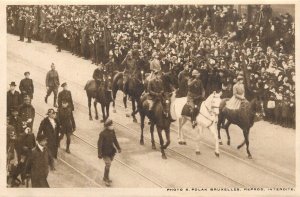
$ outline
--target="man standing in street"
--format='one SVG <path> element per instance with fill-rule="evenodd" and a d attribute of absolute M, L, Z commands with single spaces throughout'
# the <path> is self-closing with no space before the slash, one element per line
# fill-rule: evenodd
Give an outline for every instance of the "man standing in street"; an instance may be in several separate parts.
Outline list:
<path fill-rule="evenodd" d="M 26 165 L 26 173 L 31 179 L 32 187 L 35 188 L 49 188 L 49 184 L 48 183 L 47 178 L 49 171 L 49 163 L 51 167 L 53 164 L 53 160 L 50 156 L 48 152 L 47 146 L 47 139 L 45 135 L 39 135 L 37 138 L 37 142 L 36 146 L 32 151 L 28 159 L 28 161 Z"/>
<path fill-rule="evenodd" d="M 59 141 L 59 126 L 58 122 L 56 118 L 56 112 L 53 110 L 55 109 L 49 109 L 46 115 L 48 116 L 41 121 L 37 135 L 37 137 L 41 135 L 45 135 L 48 140 L 47 145 L 48 151 L 49 149 L 49 153 L 53 158 L 57 158 L 58 147 Z"/>
<path fill-rule="evenodd" d="M 10 85 L 10 89 L 7 93 L 7 116 L 10 116 L 11 114 L 11 109 L 14 108 L 18 108 L 21 104 L 22 102 L 20 94 L 16 89 L 15 91 L 16 85 L 16 83 L 15 82 L 11 82 Z"/>
<path fill-rule="evenodd" d="M 54 95 L 54 102 L 53 106 L 56 107 L 57 107 L 56 101 L 57 99 L 58 89 L 59 85 L 60 85 L 58 72 L 55 70 L 55 66 L 53 62 L 51 65 L 51 70 L 47 72 L 46 80 L 47 94 L 45 98 L 45 101 L 47 104 L 48 98 L 53 91 Z"/>
<path fill-rule="evenodd" d="M 58 109 L 58 120 L 60 127 L 60 135 L 59 139 L 62 140 L 65 134 L 67 138 L 66 145 L 66 152 L 70 154 L 70 150 L 71 136 L 74 130 L 75 126 L 73 123 L 74 119 L 73 118 L 71 108 L 67 105 L 69 105 L 69 101 L 65 100 L 60 101 L 62 102 L 61 106 Z"/>
<path fill-rule="evenodd" d="M 22 97 L 24 98 L 25 95 L 29 95 L 31 99 L 33 99 L 34 87 L 32 79 L 29 78 L 30 74 L 31 73 L 27 71 L 27 72 L 24 73 L 25 78 L 21 80 L 19 87 Z"/>
<path fill-rule="evenodd" d="M 74 109 L 74 105 L 73 103 L 71 91 L 68 90 L 68 86 L 66 82 L 61 85 L 61 86 L 63 89 L 60 93 L 59 91 L 58 98 L 58 108 L 61 108 L 62 106 L 62 101 L 64 100 L 68 103 L 67 107 L 70 109 L 71 113 L 71 119 L 73 127 L 73 131 L 76 130 L 76 126 L 73 114 Z"/>
<path fill-rule="evenodd" d="M 34 120 L 35 116 L 35 109 L 31 104 L 31 100 L 29 96 L 27 94 L 24 98 L 24 102 L 19 108 L 19 115 L 22 121 L 22 122 L 26 122 L 26 127 L 28 127 L 32 130 Z"/>
<path fill-rule="evenodd" d="M 121 149 L 117 140 L 113 125 L 113 121 L 111 119 L 107 119 L 104 124 L 105 129 L 100 133 L 98 141 L 98 158 L 101 159 L 103 158 L 105 165 L 103 181 L 105 182 L 106 186 L 110 186 L 111 182 L 112 182 L 109 178 L 109 174 L 111 163 L 116 153 L 116 148 L 117 148 L 119 153 L 121 153 Z"/>

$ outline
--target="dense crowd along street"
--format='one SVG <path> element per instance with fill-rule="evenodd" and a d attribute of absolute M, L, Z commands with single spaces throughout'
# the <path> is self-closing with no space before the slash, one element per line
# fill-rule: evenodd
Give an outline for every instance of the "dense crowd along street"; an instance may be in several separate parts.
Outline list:
<path fill-rule="evenodd" d="M 7 93 L 7 167 L 9 187 L 49 187 L 47 177 L 51 178 L 63 168 L 69 168 L 79 180 L 84 179 L 93 187 L 111 186 L 130 187 L 155 187 L 180 186 L 186 182 L 199 187 L 224 186 L 246 187 L 255 185 L 251 180 L 261 178 L 264 187 L 293 186 L 295 175 L 294 141 L 295 117 L 295 93 L 294 24 L 293 17 L 287 13 L 273 17 L 272 6 L 253 6 L 251 16 L 238 13 L 234 6 L 65 6 L 7 6 L 8 62 L 9 89 Z M 182 179 L 170 181 L 173 171 L 181 171 L 177 173 Z M 143 153 L 154 159 L 145 165 Z M 230 165 L 235 165 L 239 173 L 233 175 Z M 284 143 L 283 147 L 276 150 L 272 146 L 279 143 Z M 127 184 L 119 176 L 127 177 L 133 183 Z M 207 183 L 199 182 L 199 176 L 208 179 Z M 249 171 L 250 177 L 243 177 L 244 170 Z M 81 165 L 93 166 L 90 172 Z M 240 150 L 234 150 L 226 145 L 237 146 Z M 122 174 L 114 165 L 126 171 Z M 97 179 L 92 174 L 101 171 Z M 97 102 L 102 109 L 98 115 Z M 127 109 L 127 100 L 133 104 Z M 224 146 L 221 137 L 228 140 Z M 229 166 L 222 169 L 222 162 Z M 266 138 L 270 143 L 263 143 Z M 281 142 L 282 135 L 286 140 Z M 159 140 L 155 142 L 157 133 Z M 198 178 L 191 175 L 197 173 Z M 158 162 L 163 164 L 160 169 Z"/>

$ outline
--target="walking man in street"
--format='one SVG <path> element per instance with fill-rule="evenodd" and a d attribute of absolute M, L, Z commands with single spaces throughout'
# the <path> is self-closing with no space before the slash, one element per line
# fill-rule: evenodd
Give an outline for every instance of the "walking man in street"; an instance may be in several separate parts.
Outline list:
<path fill-rule="evenodd" d="M 37 142 L 36 146 L 32 151 L 28 159 L 28 161 L 26 165 L 26 170 L 27 176 L 31 178 L 32 187 L 35 188 L 49 188 L 49 184 L 48 183 L 47 178 L 49 171 L 49 163 L 51 167 L 53 164 L 53 160 L 50 156 L 46 144 L 47 146 L 47 140 L 46 136 L 42 134 L 42 135 L 37 136 Z"/>
<path fill-rule="evenodd" d="M 10 85 L 10 89 L 7 93 L 7 116 L 10 116 L 11 114 L 11 109 L 16 108 L 18 108 L 21 104 L 22 102 L 20 94 L 15 88 L 16 88 L 16 84 L 15 82 L 11 82 Z"/>
<path fill-rule="evenodd" d="M 111 163 L 116 153 L 116 147 L 119 153 L 121 153 L 121 149 L 117 140 L 113 125 L 113 121 L 111 119 L 107 119 L 104 124 L 104 130 L 100 133 L 98 141 L 98 158 L 101 159 L 103 158 L 105 165 L 103 181 L 105 182 L 106 186 L 110 186 L 111 182 L 112 182 L 109 178 L 109 174 Z"/>
<path fill-rule="evenodd" d="M 59 85 L 60 85 L 58 72 L 55 70 L 55 66 L 53 62 L 51 65 L 51 69 L 52 70 L 48 71 L 46 78 L 46 82 L 47 94 L 45 98 L 45 102 L 47 103 L 48 102 L 48 98 L 53 91 L 54 94 L 54 101 L 53 106 L 56 107 L 57 107 L 56 101 L 57 99 L 58 89 Z"/>
<path fill-rule="evenodd" d="M 61 108 L 60 106 L 58 109 L 58 120 L 60 127 L 60 140 L 62 140 L 65 134 L 67 138 L 66 145 L 66 152 L 70 154 L 70 150 L 71 136 L 73 132 L 75 127 L 74 128 L 73 122 L 74 120 L 72 114 L 71 108 L 68 106 L 69 104 L 67 100 L 62 100 Z M 73 118 L 73 121 L 72 120 Z"/>
<path fill-rule="evenodd" d="M 29 73 L 28 71 L 24 73 L 25 78 L 20 81 L 19 89 L 20 89 L 21 94 L 24 99 L 25 95 L 29 95 L 31 99 L 33 99 L 34 87 L 32 79 L 28 78 L 30 77 L 30 71 Z"/>
<path fill-rule="evenodd" d="M 75 131 L 76 130 L 76 126 L 73 114 L 74 108 L 73 100 L 72 99 L 72 95 L 70 90 L 68 90 L 68 86 L 66 82 L 61 85 L 61 86 L 63 89 L 60 93 L 59 91 L 58 98 L 58 108 L 62 108 L 62 101 L 64 100 L 68 103 L 67 106 L 70 109 L 71 113 L 71 119 L 73 127 L 73 130 L 71 131 Z"/>

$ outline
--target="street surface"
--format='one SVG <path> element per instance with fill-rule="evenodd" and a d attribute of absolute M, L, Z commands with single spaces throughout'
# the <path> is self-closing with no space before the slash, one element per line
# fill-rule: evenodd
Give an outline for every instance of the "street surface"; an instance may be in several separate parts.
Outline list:
<path fill-rule="evenodd" d="M 245 147 L 240 150 L 235 149 L 243 140 L 242 131 L 236 126 L 232 125 L 230 129 L 231 139 L 231 146 L 226 145 L 227 140 L 225 130 L 221 131 L 224 145 L 220 146 L 220 158 L 215 157 L 213 137 L 205 129 L 200 148 L 201 155 L 195 155 L 195 135 L 189 123 L 184 126 L 187 142 L 187 146 L 182 146 L 177 143 L 177 124 L 171 124 L 171 143 L 166 152 L 168 159 L 162 160 L 158 143 L 157 150 L 152 150 L 150 140 L 146 139 L 144 147 L 139 144 L 140 130 L 139 124 L 134 122 L 125 116 L 125 110 L 121 101 L 122 93 L 118 91 L 116 107 L 117 113 L 113 113 L 111 105 L 110 116 L 115 122 L 116 133 L 122 150 L 122 154 L 117 154 L 113 162 L 110 175 L 113 182 L 112 187 L 176 187 L 195 187 L 199 188 L 214 187 L 295 187 L 295 130 L 273 125 L 264 121 L 256 122 L 250 132 L 250 150 L 253 156 L 252 160 L 247 159 Z M 37 132 L 39 125 L 47 110 L 53 106 L 53 93 L 48 100 L 48 105 L 44 101 L 46 91 L 45 82 L 46 74 L 52 62 L 56 64 L 56 69 L 60 76 L 60 83 L 67 82 L 72 95 L 75 107 L 74 115 L 77 126 L 73 136 L 70 148 L 71 154 L 65 152 L 65 137 L 62 141 L 59 151 L 59 158 L 56 162 L 56 171 L 50 173 L 48 180 L 51 187 L 104 187 L 102 180 L 104 168 L 103 160 L 98 159 L 96 146 L 99 134 L 104 125 L 98 120 L 90 121 L 88 116 L 87 99 L 84 89 L 86 81 L 90 80 L 95 67 L 90 60 L 85 60 L 72 55 L 68 52 L 64 51 L 57 53 L 54 45 L 42 43 L 34 41 L 30 44 L 23 42 L 18 42 L 18 37 L 11 35 L 7 35 L 7 84 L 14 80 L 18 85 L 25 71 L 29 71 L 35 87 L 34 97 L 32 103 L 36 110 L 36 116 L 34 124 L 34 132 Z M 146 138 L 150 139 L 149 125 L 146 125 L 144 134 Z M 159 142 L 157 134 L 155 130 L 155 141 Z M 98 110 L 101 119 L 100 105 L 98 103 Z M 92 113 L 94 118 L 94 110 L 92 105 Z M 131 107 L 126 111 L 131 112 Z M 128 106 L 132 105 L 129 100 Z"/>

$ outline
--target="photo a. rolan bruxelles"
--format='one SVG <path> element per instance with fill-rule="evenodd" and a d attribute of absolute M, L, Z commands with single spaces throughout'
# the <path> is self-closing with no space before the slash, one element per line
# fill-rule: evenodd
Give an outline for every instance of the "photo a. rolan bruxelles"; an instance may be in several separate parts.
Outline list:
<path fill-rule="evenodd" d="M 258 188 L 277 188 L 281 190 L 295 187 L 295 135 L 295 4 L 259 5 L 6 5 L 7 27 L 7 155 L 7 188 L 37 188 L 41 187 L 62 188 L 161 188 L 187 188 L 189 192 L 204 191 L 214 187 L 216 191 L 230 191 L 234 188 Z"/>

